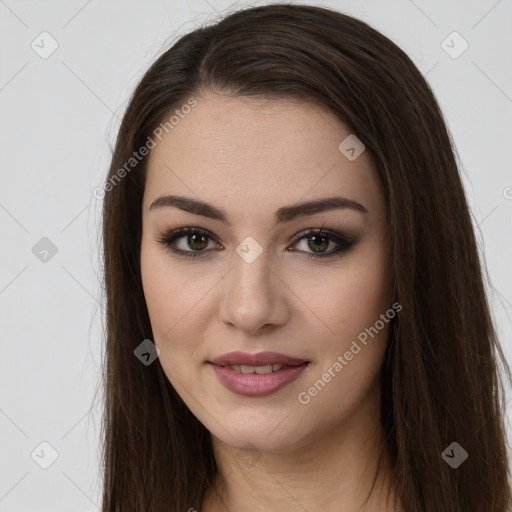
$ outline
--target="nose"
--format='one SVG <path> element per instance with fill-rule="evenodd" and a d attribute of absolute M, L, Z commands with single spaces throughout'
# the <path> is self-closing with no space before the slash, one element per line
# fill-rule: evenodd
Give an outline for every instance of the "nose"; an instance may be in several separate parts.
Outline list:
<path fill-rule="evenodd" d="M 268 250 L 264 249 L 262 253 L 253 261 L 247 260 L 237 254 L 234 255 L 231 269 L 223 279 L 221 304 L 219 311 L 220 319 L 225 323 L 251 334 L 259 334 L 265 326 L 276 326 L 283 325 L 289 317 L 289 310 L 288 297 L 290 292 L 277 271 L 270 268 L 267 256 Z"/>

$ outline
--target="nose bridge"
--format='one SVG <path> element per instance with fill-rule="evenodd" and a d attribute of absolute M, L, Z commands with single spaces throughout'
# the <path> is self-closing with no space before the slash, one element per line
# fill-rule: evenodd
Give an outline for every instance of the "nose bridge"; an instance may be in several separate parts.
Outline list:
<path fill-rule="evenodd" d="M 270 282 L 272 274 L 268 267 L 270 257 L 269 249 L 264 247 L 252 237 L 248 236 L 235 249 L 236 254 L 233 255 L 233 266 L 230 287 L 230 292 L 233 296 L 238 294 L 239 298 L 254 303 L 261 301 L 267 303 L 271 301 L 272 287 Z"/>
<path fill-rule="evenodd" d="M 231 270 L 226 278 L 222 301 L 221 314 L 222 320 L 248 331 L 257 331 L 259 327 L 269 323 L 278 323 L 282 320 L 281 316 L 284 309 L 282 302 L 285 298 L 280 295 L 279 286 L 276 286 L 274 273 L 268 268 L 270 260 L 270 253 L 268 248 L 264 248 L 254 237 L 247 236 L 236 248 L 233 257 Z"/>

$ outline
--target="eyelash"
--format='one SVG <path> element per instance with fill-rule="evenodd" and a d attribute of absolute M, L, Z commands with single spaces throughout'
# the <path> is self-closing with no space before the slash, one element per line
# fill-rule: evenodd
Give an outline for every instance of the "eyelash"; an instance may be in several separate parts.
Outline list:
<path fill-rule="evenodd" d="M 313 236 L 320 236 L 338 244 L 340 247 L 326 254 L 321 254 L 305 253 L 305 257 L 312 259 L 320 259 L 329 257 L 342 252 L 352 247 L 354 243 L 344 236 L 339 233 L 330 230 L 322 226 L 323 227 L 304 230 L 294 236 L 293 245 L 304 239 L 307 239 Z M 215 241 L 215 239 L 210 232 L 201 228 L 192 228 L 187 227 L 180 228 L 164 233 L 158 238 L 158 242 L 164 245 L 167 250 L 182 257 L 191 258 L 201 257 L 207 250 L 195 251 L 185 251 L 178 249 L 172 247 L 173 242 L 188 235 L 198 234 Z"/>

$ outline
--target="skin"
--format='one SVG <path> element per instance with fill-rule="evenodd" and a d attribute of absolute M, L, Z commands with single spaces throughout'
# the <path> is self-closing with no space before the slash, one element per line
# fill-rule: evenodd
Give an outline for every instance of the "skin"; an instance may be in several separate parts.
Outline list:
<path fill-rule="evenodd" d="M 387 323 L 335 377 L 306 406 L 298 400 L 298 394 L 308 390 L 365 329 L 373 325 L 393 304 L 385 199 L 368 150 L 351 162 L 338 149 L 338 145 L 352 132 L 329 111 L 320 106 L 287 100 L 258 101 L 207 94 L 150 152 L 143 204 L 143 230 L 141 250 L 141 272 L 146 301 L 161 364 L 167 376 L 191 411 L 210 432 L 219 471 L 217 482 L 205 498 L 201 512 L 228 510 L 275 511 L 397 511 L 384 501 L 383 486 L 389 483 L 389 461 L 387 456 L 372 493 L 379 449 L 384 444 L 380 416 L 378 372 L 383 358 L 389 327 Z M 234 349 L 253 353 L 270 350 L 311 361 L 298 379 L 271 395 L 250 398 L 230 392 L 219 381 L 207 361 Z M 351 209 L 334 209 L 274 225 L 274 212 L 282 206 L 338 194 L 363 204 L 367 214 Z M 148 210 L 153 200 L 169 193 L 203 200 L 225 210 L 232 226 L 170 206 Z M 303 230 L 324 226 L 355 240 L 353 247 L 324 259 L 307 259 L 306 254 L 327 253 L 339 246 L 334 240 L 328 246 L 308 245 L 308 237 L 294 243 L 293 236 Z M 204 228 L 213 234 L 202 245 L 191 243 L 185 234 L 173 244 L 185 251 L 204 252 L 197 258 L 181 257 L 170 252 L 157 238 L 178 227 Z M 235 250 L 250 235 L 262 247 L 262 254 L 249 264 Z M 244 462 L 240 456 L 248 443 L 252 445 L 253 462 Z M 370 493 L 366 509 L 362 505 Z"/>

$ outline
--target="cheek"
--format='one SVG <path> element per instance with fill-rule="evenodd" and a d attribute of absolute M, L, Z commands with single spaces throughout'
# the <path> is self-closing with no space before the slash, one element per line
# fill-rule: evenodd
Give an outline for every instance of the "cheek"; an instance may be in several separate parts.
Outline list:
<path fill-rule="evenodd" d="M 338 269 L 333 279 L 327 282 L 326 291 L 315 307 L 319 316 L 329 329 L 328 336 L 323 336 L 322 344 L 329 360 L 322 361 L 328 366 L 352 347 L 354 339 L 362 350 L 353 358 L 360 362 L 354 366 L 360 364 L 377 370 L 386 344 L 390 318 L 387 322 L 381 320 L 392 305 L 392 290 L 387 263 L 383 256 L 384 252 L 379 245 L 368 244 L 366 248 L 358 253 L 357 258 L 351 259 L 343 270 Z M 356 345 L 353 351 L 358 351 Z"/>
<path fill-rule="evenodd" d="M 161 351 L 160 359 L 163 365 L 169 365 L 180 358 L 173 357 L 179 353 L 181 357 L 192 357 L 195 345 L 200 339 L 199 333 L 203 330 L 201 322 L 206 320 L 205 309 L 207 292 L 214 284 L 212 276 L 200 269 L 196 270 L 192 277 L 189 271 L 185 271 L 182 263 L 173 261 L 162 249 L 143 242 L 141 249 L 141 274 L 143 289 L 154 338 L 154 342 Z"/>
<path fill-rule="evenodd" d="M 179 319 L 185 316 L 187 309 L 187 305 L 193 298 L 188 296 L 190 289 L 181 282 L 179 273 L 171 272 L 165 253 L 159 248 L 152 247 L 147 243 L 143 243 L 141 250 L 141 274 L 143 289 L 155 341 L 159 348 L 165 348 L 166 339 L 171 338 L 180 327 Z M 180 300 L 176 300 L 179 294 Z"/>
<path fill-rule="evenodd" d="M 375 389 L 376 379 L 381 367 L 389 330 L 389 326 L 394 313 L 387 318 L 387 322 L 380 320 L 392 306 L 392 295 L 386 262 L 376 256 L 378 250 L 366 258 L 361 250 L 357 260 L 336 273 L 336 278 L 325 288 L 326 292 L 317 303 L 319 315 L 329 328 L 328 335 L 319 337 L 317 353 L 319 357 L 315 370 L 299 392 L 298 401 L 308 414 L 308 418 L 323 417 L 323 428 L 329 428 L 353 414 L 361 408 L 368 410 L 375 406 L 376 395 L 369 392 Z M 331 411 L 326 415 L 325 410 Z"/>

